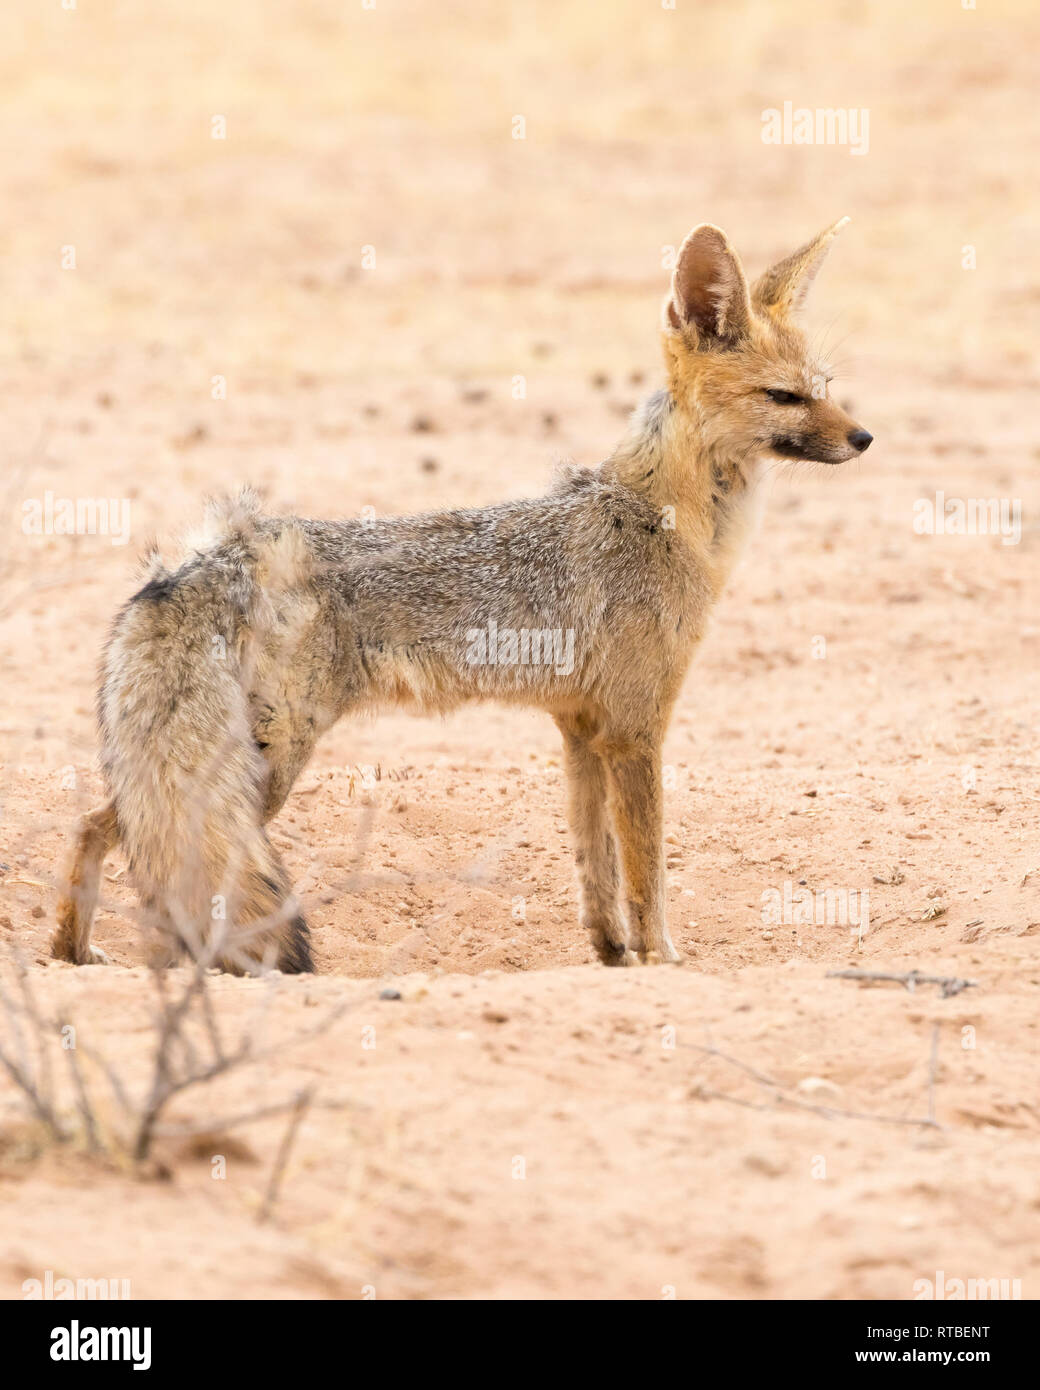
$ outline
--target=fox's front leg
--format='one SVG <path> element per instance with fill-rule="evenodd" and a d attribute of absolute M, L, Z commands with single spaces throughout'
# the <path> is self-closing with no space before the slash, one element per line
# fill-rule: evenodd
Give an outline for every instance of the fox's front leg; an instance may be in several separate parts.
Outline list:
<path fill-rule="evenodd" d="M 664 914 L 663 801 L 660 746 L 655 741 L 607 742 L 604 755 L 607 771 L 611 806 L 620 850 L 628 904 L 631 946 L 646 963 L 677 962 L 680 958 L 668 934 Z"/>
<path fill-rule="evenodd" d="M 636 959 L 627 948 L 627 931 L 619 905 L 620 878 L 615 838 L 608 811 L 606 771 L 603 760 L 590 743 L 589 735 L 580 722 L 557 719 L 564 741 L 565 764 L 568 778 L 568 807 L 581 895 L 580 917 L 582 926 L 588 931 L 599 959 L 608 965 L 625 965 Z"/>

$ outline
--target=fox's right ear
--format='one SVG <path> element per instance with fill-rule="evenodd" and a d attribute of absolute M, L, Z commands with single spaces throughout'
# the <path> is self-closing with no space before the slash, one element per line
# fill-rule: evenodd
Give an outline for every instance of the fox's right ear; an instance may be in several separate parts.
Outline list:
<path fill-rule="evenodd" d="M 726 346 L 739 339 L 746 331 L 750 318 L 750 302 L 746 279 L 739 261 L 723 232 L 712 224 L 702 224 L 690 232 L 679 250 L 674 271 L 671 292 L 664 309 L 664 328 L 694 333 L 697 347 Z"/>
<path fill-rule="evenodd" d="M 847 215 L 822 231 L 818 236 L 760 276 L 752 288 L 752 299 L 756 308 L 781 319 L 793 317 L 802 306 L 809 288 L 825 258 L 834 239 L 849 222 Z"/>

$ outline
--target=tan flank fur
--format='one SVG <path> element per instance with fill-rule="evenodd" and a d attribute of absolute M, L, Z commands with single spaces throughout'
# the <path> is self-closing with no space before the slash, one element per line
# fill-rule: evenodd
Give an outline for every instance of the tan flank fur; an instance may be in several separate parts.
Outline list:
<path fill-rule="evenodd" d="M 308 930 L 265 824 L 279 810 L 322 733 L 348 712 L 395 705 L 440 714 L 470 699 L 489 698 L 538 707 L 553 716 L 563 736 L 583 922 L 603 963 L 676 961 L 664 914 L 662 741 L 688 665 L 751 525 L 766 461 L 777 457 L 837 464 L 859 455 L 872 438 L 829 398 L 826 367 L 814 359 L 796 319 L 804 294 L 844 219 L 765 273 L 749 290 L 739 259 L 718 227 L 699 225 L 681 247 L 661 321 L 667 385 L 642 403 L 613 454 L 598 468 L 564 468 L 546 496 L 483 507 L 369 522 L 267 517 L 250 494 L 210 512 L 209 533 L 194 540 L 174 570 L 155 561 L 149 581 L 119 612 L 104 652 L 99 703 L 102 763 L 110 800 L 83 820 L 53 942 L 55 956 L 81 964 L 101 957 L 89 939 L 103 856 L 121 842 L 147 914 L 171 945 L 234 970 L 311 970 Z"/>

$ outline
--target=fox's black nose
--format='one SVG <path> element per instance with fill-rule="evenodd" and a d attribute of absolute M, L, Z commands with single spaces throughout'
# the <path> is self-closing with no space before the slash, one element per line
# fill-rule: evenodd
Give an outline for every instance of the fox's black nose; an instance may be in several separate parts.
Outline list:
<path fill-rule="evenodd" d="M 868 431 L 862 429 L 858 429 L 848 434 L 848 441 L 857 451 L 862 452 L 866 450 L 872 441 L 873 437 Z"/>

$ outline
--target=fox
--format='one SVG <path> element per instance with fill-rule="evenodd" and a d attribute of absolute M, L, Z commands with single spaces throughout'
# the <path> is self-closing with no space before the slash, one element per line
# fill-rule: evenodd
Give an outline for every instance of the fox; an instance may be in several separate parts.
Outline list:
<path fill-rule="evenodd" d="M 596 467 L 562 465 L 545 495 L 481 507 L 375 519 L 328 520 L 269 516 L 253 492 L 210 504 L 202 533 L 189 539 L 174 567 L 151 553 L 146 581 L 117 614 L 102 655 L 98 703 L 101 767 L 108 799 L 80 822 L 51 945 L 54 957 L 80 965 L 105 959 L 90 937 L 103 858 L 121 844 L 147 920 L 171 943 L 171 959 L 188 955 L 236 973 L 313 971 L 309 929 L 284 862 L 266 832 L 324 732 L 345 715 L 395 707 L 442 715 L 471 700 L 490 699 L 545 710 L 561 731 L 581 923 L 599 960 L 611 967 L 679 962 L 666 922 L 662 743 L 690 662 L 761 508 L 764 475 L 777 460 L 838 465 L 862 455 L 873 437 L 830 398 L 828 366 L 813 353 L 800 320 L 807 292 L 846 217 L 749 282 L 725 232 L 708 222 L 694 227 L 679 248 L 660 319 L 666 384 L 641 401 L 614 451 Z"/>

